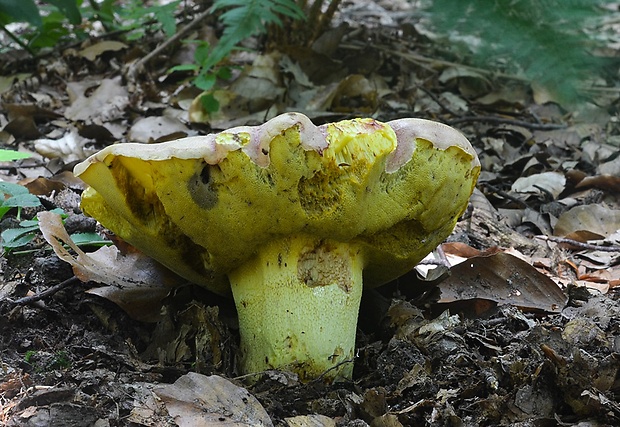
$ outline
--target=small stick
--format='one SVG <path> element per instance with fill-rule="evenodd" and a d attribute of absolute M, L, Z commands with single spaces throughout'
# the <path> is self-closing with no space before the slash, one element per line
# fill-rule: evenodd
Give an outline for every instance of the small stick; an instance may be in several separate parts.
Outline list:
<path fill-rule="evenodd" d="M 608 246 L 604 246 L 581 242 L 576 240 L 571 239 L 552 236 L 544 236 L 535 236 L 537 239 L 551 241 L 558 243 L 563 243 L 571 245 L 582 249 L 595 250 L 607 252 L 620 252 L 620 246 L 614 245 Z"/>
<path fill-rule="evenodd" d="M 159 45 L 151 52 L 133 64 L 128 70 L 127 75 L 129 80 L 135 80 L 137 75 L 145 66 L 149 62 L 163 51 L 173 44 L 177 42 L 184 37 L 206 18 L 211 12 L 210 8 L 194 17 L 194 19 L 183 27 L 171 37 Z"/>
<path fill-rule="evenodd" d="M 433 93 L 429 90 L 420 85 L 416 87 L 428 95 L 436 103 L 446 112 L 454 116 L 459 116 L 459 114 L 452 110 L 441 101 L 438 96 Z"/>
<path fill-rule="evenodd" d="M 63 289 L 75 283 L 80 282 L 78 278 L 74 276 L 58 284 L 53 286 L 38 294 L 32 296 L 24 297 L 14 301 L 8 299 L 6 300 L 16 305 L 26 305 L 43 299 L 54 294 Z"/>
<path fill-rule="evenodd" d="M 530 208 L 530 206 L 525 202 L 521 200 L 516 197 L 511 195 L 506 192 L 487 182 L 485 182 L 480 184 L 485 186 L 492 191 L 497 194 L 497 195 L 514 202 L 525 208 Z"/>
<path fill-rule="evenodd" d="M 534 123 L 521 120 L 492 116 L 464 116 L 446 122 L 450 125 L 466 122 L 475 122 L 477 121 L 495 124 L 508 124 L 523 127 L 534 130 L 548 130 L 563 129 L 568 126 L 564 124 L 540 123 Z"/>

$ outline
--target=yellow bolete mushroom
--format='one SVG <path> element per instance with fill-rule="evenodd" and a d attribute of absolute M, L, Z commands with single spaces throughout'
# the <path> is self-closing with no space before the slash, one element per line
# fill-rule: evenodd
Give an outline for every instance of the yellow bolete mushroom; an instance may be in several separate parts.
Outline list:
<path fill-rule="evenodd" d="M 292 370 L 306 380 L 323 375 L 328 380 L 351 378 L 358 311 L 363 288 L 377 287 L 406 273 L 448 236 L 467 205 L 481 168 L 475 152 L 464 136 L 446 125 L 419 119 L 404 119 L 383 123 L 370 119 L 357 119 L 316 126 L 303 114 L 287 113 L 256 127 L 237 127 L 224 132 L 150 145 L 129 143 L 110 146 L 75 167 L 75 174 L 91 186 L 82 196 L 82 209 L 116 234 L 188 280 L 223 295 L 232 294 L 238 311 L 241 343 L 240 366 L 246 374 L 274 368 Z"/>

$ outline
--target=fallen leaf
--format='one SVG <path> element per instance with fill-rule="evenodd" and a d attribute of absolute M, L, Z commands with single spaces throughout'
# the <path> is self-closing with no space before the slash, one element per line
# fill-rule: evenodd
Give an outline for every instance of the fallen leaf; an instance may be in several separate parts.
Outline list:
<path fill-rule="evenodd" d="M 140 119 L 135 122 L 129 131 L 128 139 L 135 142 L 151 143 L 156 141 L 161 142 L 169 139 L 172 134 L 177 138 L 188 136 L 189 129 L 177 119 L 165 116 L 152 116 Z"/>
<path fill-rule="evenodd" d="M 118 51 L 129 47 L 121 42 L 111 40 L 107 40 L 94 44 L 79 51 L 79 54 L 83 57 L 93 62 L 97 57 L 106 52 L 111 51 Z"/>
<path fill-rule="evenodd" d="M 66 133 L 62 138 L 56 139 L 38 139 L 34 141 L 34 148 L 41 155 L 51 159 L 57 158 L 62 159 L 65 163 L 69 163 L 75 161 L 83 160 L 96 151 L 86 149 L 86 144 L 87 140 L 79 135 L 76 129 Z"/>
<path fill-rule="evenodd" d="M 620 211 L 607 208 L 597 204 L 592 204 L 588 205 L 582 205 L 574 207 L 561 215 L 555 225 L 554 230 L 554 235 L 559 236 L 564 236 L 581 231 L 585 231 L 597 234 L 604 237 L 610 235 L 620 229 Z"/>
<path fill-rule="evenodd" d="M 114 302 L 134 318 L 144 321 L 156 321 L 159 317 L 160 313 L 159 309 L 161 300 L 167 296 L 171 289 L 182 286 L 186 282 L 155 261 L 139 252 L 122 255 L 115 246 L 105 246 L 92 253 L 85 253 L 76 245 L 66 231 L 59 215 L 48 211 L 38 213 L 39 226 L 44 237 L 59 258 L 71 264 L 76 277 L 83 282 L 92 281 L 109 285 L 104 287 L 90 289 L 88 293 L 98 295 Z M 63 243 L 70 247 L 77 255 L 72 255 L 63 245 Z"/>
<path fill-rule="evenodd" d="M 581 180 L 574 188 L 579 189 L 596 188 L 613 192 L 620 192 L 620 176 L 604 175 L 597 175 L 599 176 L 586 177 Z"/>
<path fill-rule="evenodd" d="M 560 312 L 567 302 L 567 298 L 559 287 L 548 277 L 541 273 L 528 263 L 512 255 L 502 252 L 490 256 L 471 258 L 465 262 L 451 268 L 451 275 L 439 284 L 441 295 L 438 303 L 448 303 L 467 300 L 481 299 L 493 301 L 499 305 L 512 305 L 531 310 L 539 310 L 555 313 Z"/>
<path fill-rule="evenodd" d="M 250 426 L 258 427 L 263 426 L 269 427 L 273 425 L 267 413 L 255 397 L 246 390 L 219 376 L 207 376 L 191 372 L 180 377 L 175 383 L 157 387 L 153 390 L 163 401 L 169 413 L 179 427 Z"/>
<path fill-rule="evenodd" d="M 74 99 L 72 103 L 65 111 L 65 117 L 70 120 L 75 121 L 93 121 L 98 124 L 118 118 L 124 117 L 124 108 L 130 103 L 126 87 L 122 85 L 121 76 L 110 79 L 104 79 L 99 82 L 91 82 L 86 84 L 80 83 L 68 84 L 67 89 Z M 94 86 L 98 87 L 90 94 L 86 93 Z"/>
<path fill-rule="evenodd" d="M 533 193 L 538 194 L 543 193 L 543 190 L 551 193 L 556 199 L 565 188 L 566 179 L 563 174 L 555 172 L 544 172 L 541 173 L 519 178 L 513 183 L 511 190 L 518 193 Z"/>
<path fill-rule="evenodd" d="M 293 417 L 285 418 L 288 427 L 336 427 L 336 422 L 332 418 L 322 415 L 316 415 L 305 415 Z"/>

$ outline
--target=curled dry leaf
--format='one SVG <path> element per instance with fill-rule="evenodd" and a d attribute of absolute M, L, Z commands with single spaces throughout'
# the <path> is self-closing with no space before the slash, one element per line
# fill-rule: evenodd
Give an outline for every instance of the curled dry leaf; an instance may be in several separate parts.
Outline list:
<path fill-rule="evenodd" d="M 255 397 L 246 390 L 219 376 L 207 376 L 191 372 L 179 378 L 175 383 L 156 387 L 154 391 L 164 403 L 169 413 L 174 419 L 177 426 L 182 427 L 208 427 L 217 425 L 228 426 L 244 426 L 269 427 L 273 425 L 267 413 Z"/>
<path fill-rule="evenodd" d="M 581 180 L 574 188 L 578 189 L 597 188 L 603 190 L 620 193 L 620 176 L 606 175 L 598 175 L 596 176 L 586 177 Z"/>
<path fill-rule="evenodd" d="M 132 125 L 128 135 L 129 139 L 136 142 L 151 143 L 156 141 L 161 142 L 187 136 L 189 132 L 188 128 L 176 118 L 164 116 L 153 116 L 139 119 Z"/>
<path fill-rule="evenodd" d="M 59 215 L 51 212 L 40 212 L 38 215 L 40 228 L 44 237 L 52 247 L 57 256 L 72 265 L 75 276 L 83 282 L 92 281 L 108 285 L 103 287 L 89 289 L 89 293 L 101 296 L 117 304 L 131 316 L 136 319 L 144 321 L 156 321 L 159 316 L 159 308 L 161 300 L 173 289 L 180 286 L 186 282 L 155 261 L 139 252 L 130 253 L 123 256 L 115 246 L 103 247 L 92 253 L 85 253 L 75 244 L 65 229 Z M 77 255 L 73 255 L 63 245 L 63 243 L 70 247 Z"/>
<path fill-rule="evenodd" d="M 79 51 L 79 54 L 90 61 L 94 61 L 99 56 L 106 52 L 113 51 L 117 51 L 128 48 L 128 46 L 121 42 L 111 40 L 103 41 L 102 42 L 96 43 Z"/>
<path fill-rule="evenodd" d="M 34 141 L 34 148 L 41 155 L 51 159 L 58 158 L 62 159 L 65 163 L 69 163 L 75 161 L 84 159 L 94 153 L 85 148 L 87 140 L 78 134 L 79 133 L 75 129 L 65 134 L 62 138 L 56 139 L 38 139 Z"/>
<path fill-rule="evenodd" d="M 459 301 L 476 299 L 489 300 L 501 305 L 512 305 L 531 310 L 538 310 L 555 313 L 560 312 L 564 307 L 567 301 L 567 297 L 555 283 L 548 277 L 541 273 L 528 263 L 514 256 L 502 252 L 486 257 L 475 257 L 452 268 L 450 277 L 445 280 L 439 285 L 441 292 L 440 303 L 449 303 Z"/>
<path fill-rule="evenodd" d="M 87 91 L 92 88 L 87 84 L 69 84 L 67 88 L 71 93 L 73 100 L 72 104 L 65 110 L 65 117 L 72 121 L 81 121 L 101 123 L 123 117 L 125 108 L 129 103 L 129 97 L 126 87 L 122 86 L 121 76 L 110 79 L 104 79 L 99 82 L 99 86 L 94 90 L 92 94 L 87 95 Z"/>
<path fill-rule="evenodd" d="M 564 190 L 566 182 L 564 175 L 556 172 L 545 172 L 543 173 L 531 175 L 527 177 L 518 178 L 511 187 L 511 190 L 518 193 L 540 193 L 544 191 L 548 192 L 557 198 L 562 191 Z"/>

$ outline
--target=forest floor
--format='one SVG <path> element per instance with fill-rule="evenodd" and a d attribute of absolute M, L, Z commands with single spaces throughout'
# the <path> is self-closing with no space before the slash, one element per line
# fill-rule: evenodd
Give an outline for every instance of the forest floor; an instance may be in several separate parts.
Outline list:
<path fill-rule="evenodd" d="M 293 374 L 271 371 L 250 378 L 239 375 L 235 361 L 239 340 L 234 303 L 191 284 L 168 293 L 155 309 L 131 299 L 120 309 L 117 296 L 102 292 L 101 283 L 75 280 L 73 267 L 58 257 L 36 228 L 15 237 L 16 245 L 0 257 L 0 424 L 10 426 L 200 426 L 223 425 L 326 426 L 595 426 L 620 425 L 620 135 L 618 90 L 601 91 L 576 108 L 558 104 L 551 93 L 522 79 L 464 66 L 447 58 L 412 16 L 407 2 L 355 2 L 365 6 L 343 8 L 324 42 L 309 48 L 262 52 L 249 50 L 233 56 L 234 75 L 219 87 L 220 111 L 207 118 L 192 101 L 199 93 L 187 81 L 187 73 L 166 73 L 171 66 L 192 61 L 192 44 L 177 44 L 158 52 L 163 39 L 155 36 L 134 44 L 104 38 L 85 42 L 30 61 L 6 60 L 1 81 L 20 82 L 3 86 L 0 145 L 32 154 L 30 159 L 0 163 L 0 181 L 23 184 L 43 205 L 8 212 L 0 224 L 2 230 L 19 229 L 21 220 L 34 218 L 37 212 L 61 208 L 67 216 L 64 224 L 70 234 L 106 231 L 80 212 L 79 199 L 85 185 L 71 174 L 74 164 L 113 142 L 157 142 L 223 130 L 238 125 L 257 125 L 284 111 L 301 111 L 318 124 L 367 115 L 381 121 L 414 116 L 445 122 L 461 130 L 477 149 L 483 169 L 468 209 L 451 237 L 433 254 L 440 262 L 428 262 L 397 281 L 365 293 L 360 312 L 353 380 L 329 385 L 319 380 L 303 384 Z M 202 37 L 206 28 L 199 27 L 187 37 Z M 202 123 L 190 122 L 189 116 L 205 118 Z M 33 239 L 19 246 L 18 236 Z"/>

